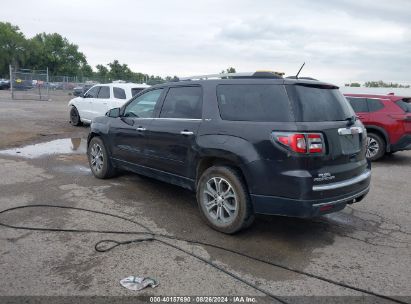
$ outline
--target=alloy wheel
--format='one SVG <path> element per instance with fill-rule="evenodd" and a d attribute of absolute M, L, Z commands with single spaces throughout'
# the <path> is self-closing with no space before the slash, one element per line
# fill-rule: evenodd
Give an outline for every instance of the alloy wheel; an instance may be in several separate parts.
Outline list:
<path fill-rule="evenodd" d="M 238 213 L 238 202 L 237 196 L 234 189 L 230 183 L 226 179 L 219 177 L 213 177 L 208 180 L 203 191 L 203 203 L 206 211 L 211 221 L 217 224 L 229 224 L 234 221 Z"/>
<path fill-rule="evenodd" d="M 367 158 L 371 158 L 375 157 L 378 153 L 380 148 L 379 143 L 375 139 L 371 137 L 367 137 L 367 145 L 366 156 Z"/>
<path fill-rule="evenodd" d="M 97 143 L 94 143 L 91 148 L 90 151 L 90 163 L 92 168 L 94 172 L 100 173 L 102 170 L 104 163 L 104 156 L 102 147 Z"/>

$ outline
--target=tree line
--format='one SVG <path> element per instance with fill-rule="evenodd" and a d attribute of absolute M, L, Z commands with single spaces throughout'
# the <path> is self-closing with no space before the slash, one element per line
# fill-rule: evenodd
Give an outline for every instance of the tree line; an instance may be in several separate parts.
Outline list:
<path fill-rule="evenodd" d="M 377 81 L 369 81 L 365 82 L 363 86 L 365 87 L 374 88 L 410 88 L 410 85 L 405 85 L 391 82 L 387 83 L 381 80 Z M 361 87 L 361 84 L 357 82 L 352 82 L 354 83 L 348 83 L 344 85 L 347 87 Z"/>
<path fill-rule="evenodd" d="M 31 38 L 26 38 L 24 34 L 20 31 L 19 27 L 7 22 L 0 22 L 0 78 L 8 78 L 10 63 L 13 67 L 37 70 L 43 70 L 48 67 L 50 76 L 76 76 L 80 78 L 88 78 L 102 82 L 110 82 L 114 80 L 122 80 L 139 83 L 144 82 L 151 84 L 161 83 L 165 81 L 175 81 L 179 78 L 168 76 L 165 78 L 158 76 L 132 71 L 127 64 L 121 63 L 116 59 L 106 65 L 98 64 L 94 72 L 92 68 L 88 63 L 85 54 L 80 51 L 78 46 L 59 34 L 57 33 L 40 33 Z"/>

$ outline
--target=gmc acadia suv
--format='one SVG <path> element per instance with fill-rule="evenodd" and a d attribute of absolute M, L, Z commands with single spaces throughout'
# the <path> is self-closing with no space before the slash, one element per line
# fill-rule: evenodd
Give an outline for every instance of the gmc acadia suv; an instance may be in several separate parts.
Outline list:
<path fill-rule="evenodd" d="M 373 161 L 380 159 L 385 154 L 390 154 L 404 150 L 411 150 L 411 98 L 396 96 L 392 94 L 386 95 L 352 94 L 344 94 L 350 103 L 367 130 L 368 137 L 367 140 L 367 148 L 366 157 Z"/>
<path fill-rule="evenodd" d="M 256 213 L 300 217 L 312 217 L 341 210 L 348 204 L 362 200 L 369 190 L 370 178 L 370 167 L 365 156 L 366 131 L 349 104 L 336 86 L 318 81 L 303 79 L 284 79 L 278 73 L 257 72 L 253 74 L 222 74 L 220 78 L 204 80 L 205 76 L 154 86 L 135 96 L 122 107 L 110 110 L 105 117 L 99 117 L 93 120 L 88 140 L 88 160 L 93 173 L 97 178 L 111 178 L 117 169 L 125 169 L 196 191 L 200 214 L 211 227 L 225 233 L 233 233 L 250 225 Z"/>

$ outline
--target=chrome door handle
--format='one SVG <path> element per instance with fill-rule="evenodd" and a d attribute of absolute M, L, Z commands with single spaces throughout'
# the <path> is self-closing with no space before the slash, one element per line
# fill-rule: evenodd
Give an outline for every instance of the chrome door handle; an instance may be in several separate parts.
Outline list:
<path fill-rule="evenodd" d="M 136 130 L 139 131 L 146 131 L 146 128 L 142 127 L 137 127 Z"/>
<path fill-rule="evenodd" d="M 186 136 L 195 134 L 191 131 L 189 131 L 183 130 L 185 131 L 181 131 L 180 134 L 182 135 L 186 135 Z"/>

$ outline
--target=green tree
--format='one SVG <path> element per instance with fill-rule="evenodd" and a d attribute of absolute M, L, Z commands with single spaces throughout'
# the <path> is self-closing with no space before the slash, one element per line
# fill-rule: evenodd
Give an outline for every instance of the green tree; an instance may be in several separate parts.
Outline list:
<path fill-rule="evenodd" d="M 110 68 L 109 75 L 112 81 L 113 80 L 126 80 L 124 81 L 132 80 L 133 76 L 133 72 L 130 69 L 127 64 L 120 64 L 118 60 L 114 60 L 113 62 L 108 64 L 109 68 Z"/>
<path fill-rule="evenodd" d="M 55 33 L 51 34 L 41 33 L 30 39 L 30 45 L 32 50 L 31 63 L 31 68 L 38 69 L 43 69 L 47 66 L 51 75 L 76 75 L 81 74 L 82 71 L 90 72 L 90 70 L 87 66 L 87 61 L 85 55 L 79 51 L 78 46 L 70 42 L 59 34 Z"/>
<path fill-rule="evenodd" d="M 107 67 L 103 65 L 100 64 L 96 66 L 97 71 L 96 74 L 97 77 L 100 82 L 107 82 L 109 77 L 109 71 Z"/>
<path fill-rule="evenodd" d="M 378 81 L 369 81 L 365 82 L 364 86 L 367 87 L 375 87 L 392 88 L 396 88 L 407 87 L 407 85 L 403 85 L 396 83 L 391 82 L 389 83 L 385 83 L 384 81 L 380 80 Z"/>
<path fill-rule="evenodd" d="M 93 70 L 92 69 L 90 65 L 88 64 L 83 64 L 80 69 L 80 74 L 85 77 L 90 77 L 94 76 Z"/>
<path fill-rule="evenodd" d="M 0 75 L 5 76 L 9 75 L 9 64 L 12 64 L 14 66 L 21 66 L 25 62 L 27 47 L 26 43 L 26 39 L 23 33 L 21 33 L 19 27 L 11 24 L 7 22 L 0 22 Z"/>
<path fill-rule="evenodd" d="M 228 73 L 236 73 L 236 69 L 234 67 L 231 67 L 227 68 L 228 69 L 222 71 L 221 74 Z"/>

